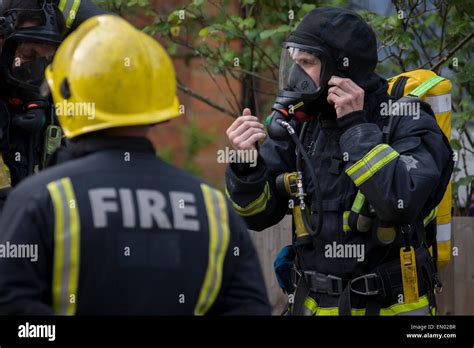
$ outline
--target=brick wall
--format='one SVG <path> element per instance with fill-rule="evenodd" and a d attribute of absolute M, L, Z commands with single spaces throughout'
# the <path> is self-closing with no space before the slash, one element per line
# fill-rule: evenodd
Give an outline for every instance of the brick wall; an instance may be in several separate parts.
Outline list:
<path fill-rule="evenodd" d="M 217 164 L 217 151 L 228 145 L 225 132 L 232 122 L 233 118 L 184 93 L 179 90 L 178 96 L 181 104 L 185 106 L 185 114 L 161 126 L 158 142 L 164 146 L 173 146 L 174 152 L 173 162 L 179 165 L 183 164 L 185 153 L 181 136 L 183 127 L 190 121 L 191 117 L 196 117 L 200 129 L 204 132 L 211 132 L 216 134 L 214 143 L 201 150 L 196 157 L 196 161 L 202 173 L 202 177 L 208 182 L 220 188 L 224 188 L 224 180 L 225 164 Z M 184 84 L 193 90 L 215 102 L 224 106 L 229 109 L 226 99 L 231 97 L 230 93 L 223 93 L 202 66 L 202 61 L 199 57 L 190 59 L 186 62 L 180 55 L 179 51 L 173 59 L 178 79 Z M 157 12 L 167 16 L 184 1 L 155 1 Z M 149 23 L 149 18 L 141 14 L 138 14 L 132 18 L 127 18 L 140 28 Z M 241 96 L 241 81 L 230 80 L 230 84 L 239 99 Z M 214 79 L 224 87 L 224 80 L 215 74 Z M 229 11 L 238 11 L 235 1 L 229 7 Z M 215 10 L 212 6 L 206 5 L 211 14 Z M 186 35 L 185 30 L 180 35 Z M 228 89 L 223 87 L 224 92 Z"/>

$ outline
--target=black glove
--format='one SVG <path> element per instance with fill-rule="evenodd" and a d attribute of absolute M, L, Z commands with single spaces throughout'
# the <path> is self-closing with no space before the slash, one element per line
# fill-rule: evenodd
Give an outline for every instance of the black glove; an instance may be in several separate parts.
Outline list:
<path fill-rule="evenodd" d="M 35 102 L 30 102 L 25 106 L 26 111 L 21 114 L 14 114 L 12 121 L 13 125 L 25 130 L 28 132 L 33 134 L 39 132 L 45 124 L 46 116 L 45 110 L 49 104 L 44 101 L 37 101 Z"/>

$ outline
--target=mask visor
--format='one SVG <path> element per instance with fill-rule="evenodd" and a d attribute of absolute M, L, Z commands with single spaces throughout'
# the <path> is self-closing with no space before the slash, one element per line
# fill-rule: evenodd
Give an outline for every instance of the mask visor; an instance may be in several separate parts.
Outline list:
<path fill-rule="evenodd" d="M 328 81 L 334 71 L 333 63 L 328 52 L 322 47 L 312 47 L 289 42 L 284 43 L 280 59 L 279 80 L 279 90 L 300 93 L 303 98 L 314 99 L 325 89 Z"/>
<path fill-rule="evenodd" d="M 317 56 L 311 53 L 295 47 L 289 47 L 283 49 L 281 54 L 279 76 L 279 89 L 282 90 L 297 92 L 310 95 L 318 92 L 320 88 L 316 82 L 319 77 L 320 72 L 321 62 Z"/>
<path fill-rule="evenodd" d="M 11 67 L 11 77 L 21 83 L 36 87 L 40 86 L 44 76 L 44 72 L 46 68 L 52 61 L 56 48 L 55 46 L 48 43 L 30 42 L 23 41 L 25 42 L 20 42 L 16 45 Z"/>

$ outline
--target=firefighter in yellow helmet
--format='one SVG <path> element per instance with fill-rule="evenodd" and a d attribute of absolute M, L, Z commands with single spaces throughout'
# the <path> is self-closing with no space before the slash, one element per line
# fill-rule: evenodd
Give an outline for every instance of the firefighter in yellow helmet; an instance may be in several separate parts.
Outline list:
<path fill-rule="evenodd" d="M 157 42 L 118 17 L 105 15 L 89 19 L 64 41 L 46 72 L 47 81 L 53 96 L 59 121 L 70 142 L 71 160 L 53 167 L 25 180 L 15 187 L 7 201 L 0 225 L 0 243 L 33 246 L 28 258 L 0 258 L 0 314 L 60 314 L 64 315 L 133 314 L 155 315 L 160 314 L 200 315 L 207 314 L 271 314 L 257 257 L 244 223 L 233 212 L 222 193 L 156 157 L 154 144 L 150 141 L 159 123 L 179 116 L 174 69 L 170 58 Z"/>

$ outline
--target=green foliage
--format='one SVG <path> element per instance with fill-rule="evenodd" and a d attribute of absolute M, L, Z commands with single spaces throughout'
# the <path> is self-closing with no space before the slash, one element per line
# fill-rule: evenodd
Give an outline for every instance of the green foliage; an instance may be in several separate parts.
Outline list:
<path fill-rule="evenodd" d="M 202 174 L 199 166 L 197 162 L 198 154 L 201 150 L 209 146 L 217 138 L 217 132 L 212 129 L 205 132 L 198 126 L 196 117 L 192 117 L 190 121 L 185 126 L 181 128 L 181 138 L 184 148 L 185 157 L 181 167 L 191 173 L 198 176 Z M 176 149 L 172 146 L 165 146 L 157 149 L 157 155 L 166 162 L 177 164 L 175 160 L 176 158 Z"/>
<path fill-rule="evenodd" d="M 217 135 L 215 131 L 213 130 L 207 133 L 203 132 L 202 128 L 198 128 L 197 119 L 193 117 L 190 122 L 187 126 L 183 128 L 182 136 L 185 147 L 184 146 L 186 156 L 183 168 L 188 171 L 196 175 L 201 175 L 201 171 L 196 161 L 197 155 L 201 149 L 203 149 L 210 145 L 215 139 Z"/>
<path fill-rule="evenodd" d="M 165 161 L 169 163 L 173 163 L 174 155 L 174 147 L 170 146 L 164 146 L 166 147 L 162 147 L 156 150 L 156 155 L 158 156 Z"/>

